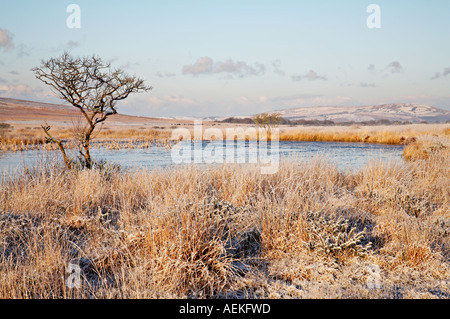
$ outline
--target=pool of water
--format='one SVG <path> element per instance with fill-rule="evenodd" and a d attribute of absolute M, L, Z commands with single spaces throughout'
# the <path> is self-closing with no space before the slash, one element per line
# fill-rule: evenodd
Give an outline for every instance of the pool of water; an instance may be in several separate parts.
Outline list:
<path fill-rule="evenodd" d="M 303 142 L 281 141 L 277 144 L 268 145 L 254 141 L 231 141 L 225 142 L 219 141 L 205 142 L 198 141 L 194 142 L 183 142 L 170 149 L 154 146 L 147 148 L 142 148 L 111 150 L 103 148 L 93 148 L 90 153 L 95 160 L 105 160 L 109 162 L 118 164 L 125 168 L 131 169 L 140 168 L 154 169 L 186 164 L 225 163 L 264 163 L 268 165 L 276 161 L 289 160 L 296 161 L 300 159 L 307 161 L 319 156 L 335 164 L 341 169 L 359 170 L 373 160 L 385 162 L 402 161 L 403 146 L 395 145 L 386 145 L 359 143 L 309 142 Z M 62 155 L 57 151 L 28 150 L 21 152 L 6 152 L 0 153 L 0 173 L 8 175 L 27 166 L 32 166 L 51 161 L 61 161 Z"/>

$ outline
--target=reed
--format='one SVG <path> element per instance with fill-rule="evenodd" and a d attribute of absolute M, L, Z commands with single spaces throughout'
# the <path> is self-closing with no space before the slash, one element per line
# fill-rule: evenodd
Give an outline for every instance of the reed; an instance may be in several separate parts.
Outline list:
<path fill-rule="evenodd" d="M 309 127 L 280 127 L 279 140 L 284 141 L 336 142 L 348 142 L 405 145 L 410 144 L 422 137 L 450 137 L 450 124 L 412 124 L 410 125 L 370 126 L 351 126 Z M 169 127 L 148 128 L 142 127 L 136 128 L 106 127 L 95 132 L 93 146 L 104 147 L 111 149 L 130 148 L 136 148 L 151 143 L 170 147 L 173 129 L 179 126 Z M 46 145 L 44 133 L 37 127 L 28 127 L 9 130 L 0 135 L 0 151 L 22 151 L 32 149 L 57 149 L 57 147 Z M 67 148 L 75 147 L 76 143 L 72 142 L 74 134 L 73 129 L 55 127 L 54 135 L 61 139 L 68 141 Z M 225 127 L 216 127 L 222 130 L 224 138 L 226 136 Z M 192 128 L 190 136 L 194 136 Z"/>
<path fill-rule="evenodd" d="M 168 130 L 154 129 L 119 129 L 115 130 L 108 128 L 98 130 L 94 135 L 95 140 L 91 143 L 93 147 L 103 147 L 112 150 L 122 149 L 145 148 L 155 145 L 167 147 L 171 146 L 170 138 L 172 133 Z M 32 150 L 59 150 L 56 144 L 47 143 L 45 136 L 41 129 L 28 127 L 29 128 L 20 128 L 7 132 L 0 136 L 0 151 L 7 152 L 14 152 Z M 65 140 L 65 149 L 72 149 L 78 146 L 74 139 L 74 133 L 73 129 L 69 129 L 55 128 L 54 135 L 60 139 Z"/>
<path fill-rule="evenodd" d="M 409 125 L 379 126 L 343 126 L 321 127 L 295 127 L 282 129 L 280 133 L 280 140 L 291 141 L 350 142 L 358 142 L 382 144 L 409 144 L 413 142 L 418 138 L 429 136 L 442 137 L 450 136 L 450 128 L 449 124 L 413 124 Z"/>
<path fill-rule="evenodd" d="M 0 298 L 208 298 L 450 298 L 450 202 L 449 155 L 442 149 L 436 149 L 425 158 L 412 156 L 405 164 L 373 162 L 359 172 L 343 172 L 320 157 L 312 161 L 282 162 L 279 171 L 272 175 L 261 175 L 257 166 L 230 165 L 207 167 L 188 166 L 163 170 L 122 171 L 106 165 L 90 170 L 64 170 L 60 164 L 46 163 L 1 180 L 0 191 Z M 73 263 L 81 268 L 80 288 L 68 286 L 68 268 Z M 381 281 L 378 289 L 370 285 L 376 279 Z"/>

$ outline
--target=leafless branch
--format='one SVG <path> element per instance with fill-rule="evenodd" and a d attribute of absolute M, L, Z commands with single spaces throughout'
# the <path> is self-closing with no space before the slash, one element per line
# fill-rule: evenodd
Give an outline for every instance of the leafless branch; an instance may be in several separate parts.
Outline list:
<path fill-rule="evenodd" d="M 94 55 L 87 57 L 72 57 L 67 51 L 63 55 L 57 58 L 52 58 L 47 61 L 42 61 L 41 66 L 32 69 L 37 79 L 48 85 L 58 94 L 60 98 L 79 110 L 84 117 L 88 125 L 82 132 L 81 138 L 77 138 L 80 142 L 80 153 L 84 156 L 86 167 L 91 168 L 91 159 L 89 151 L 91 136 L 97 124 L 102 123 L 111 115 L 117 114 L 117 102 L 126 99 L 131 93 L 147 92 L 153 88 L 144 84 L 144 80 L 135 76 L 130 76 L 120 69 L 112 69 L 110 63 L 105 63 L 101 58 Z M 57 139 L 51 139 L 51 141 L 57 143 Z M 48 136 L 49 131 L 44 130 Z"/>

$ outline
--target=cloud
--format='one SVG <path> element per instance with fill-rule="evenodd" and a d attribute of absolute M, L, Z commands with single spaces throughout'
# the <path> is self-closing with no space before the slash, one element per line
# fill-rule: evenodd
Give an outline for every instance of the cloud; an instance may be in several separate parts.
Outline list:
<path fill-rule="evenodd" d="M 444 77 L 445 77 L 450 74 L 450 67 L 446 68 L 442 71 L 442 74 L 441 72 L 437 72 L 437 73 L 429 79 L 433 80 L 438 79 Z"/>
<path fill-rule="evenodd" d="M 385 69 L 386 70 L 390 71 L 392 73 L 400 73 L 403 69 L 402 65 L 398 61 L 394 61 L 389 64 L 388 65 Z"/>
<path fill-rule="evenodd" d="M 375 71 L 375 65 L 374 64 L 370 64 L 368 67 L 368 70 L 371 71 Z"/>
<path fill-rule="evenodd" d="M 17 48 L 17 55 L 20 59 L 21 58 L 25 56 L 30 56 L 31 52 L 31 49 L 29 48 L 24 44 L 19 44 Z"/>
<path fill-rule="evenodd" d="M 13 85 L 15 84 L 12 84 L 8 85 L 0 85 L 0 95 L 8 97 L 22 97 L 29 96 L 33 95 L 34 91 L 33 90 L 30 86 L 23 84 L 19 84 Z"/>
<path fill-rule="evenodd" d="M 56 102 L 59 100 L 54 93 L 49 90 L 44 90 L 41 88 L 33 88 L 28 85 L 24 84 L 11 84 L 7 85 L 0 85 L 0 96 L 28 100 L 37 101 Z"/>
<path fill-rule="evenodd" d="M 138 62 L 132 61 L 128 61 L 124 64 L 122 64 L 118 67 L 123 70 L 124 70 L 136 68 L 140 67 L 140 63 Z"/>
<path fill-rule="evenodd" d="M 273 70 L 274 68 L 274 73 L 275 73 L 281 76 L 285 76 L 285 72 L 284 71 L 280 69 L 281 63 L 281 61 L 279 60 L 274 60 L 276 61 L 272 62 Z"/>
<path fill-rule="evenodd" d="M 153 116 L 176 116 L 185 115 L 191 112 L 195 113 L 199 103 L 194 99 L 179 95 L 170 95 L 158 96 L 154 95 L 148 96 L 141 95 L 143 96 L 137 96 L 124 100 L 121 105 L 122 113 L 134 115 Z"/>
<path fill-rule="evenodd" d="M 328 80 L 327 76 L 317 74 L 314 70 L 309 70 L 308 72 L 303 75 L 295 75 L 291 76 L 292 80 L 295 81 L 310 80 L 308 81 L 323 80 L 325 81 Z"/>
<path fill-rule="evenodd" d="M 7 52 L 12 49 L 16 47 L 13 41 L 14 35 L 13 33 L 6 29 L 0 29 L 0 48 L 1 50 L 3 47 L 3 52 Z M 31 52 L 31 48 L 30 50 L 25 44 L 21 44 L 17 45 L 17 56 L 20 58 L 24 56 L 29 56 Z"/>
<path fill-rule="evenodd" d="M 255 63 L 251 66 L 245 62 L 241 61 L 237 61 L 235 62 L 231 59 L 221 62 L 222 61 L 215 62 L 209 57 L 205 56 L 200 58 L 193 64 L 189 65 L 185 65 L 182 70 L 182 74 L 190 74 L 194 76 L 205 74 L 223 74 L 234 75 L 242 78 L 248 76 L 259 76 L 265 74 L 265 66 L 259 63 Z"/>
<path fill-rule="evenodd" d="M 149 105 L 151 108 L 155 109 L 170 106 L 168 105 L 174 106 L 172 105 L 183 106 L 194 105 L 196 102 L 192 99 L 181 96 L 175 95 L 168 95 L 160 97 L 156 96 L 152 96 L 147 98 L 146 101 Z"/>
<path fill-rule="evenodd" d="M 80 42 L 72 40 L 68 40 L 66 43 L 60 44 L 56 47 L 51 50 L 55 52 L 62 51 L 70 51 L 77 48 L 81 45 Z"/>
<path fill-rule="evenodd" d="M 214 72 L 217 73 L 226 73 L 238 75 L 240 77 L 244 77 L 248 75 L 254 75 L 256 76 L 263 75 L 265 71 L 265 67 L 263 64 L 257 63 L 254 64 L 254 67 L 248 65 L 247 63 L 240 61 L 235 62 L 230 59 L 226 60 L 228 61 L 222 62 L 216 62 Z"/>
<path fill-rule="evenodd" d="M 359 87 L 366 88 L 370 88 L 377 87 L 376 84 L 373 83 L 361 82 L 359 83 Z"/>
<path fill-rule="evenodd" d="M 160 72 L 159 72 L 155 74 L 157 75 L 156 76 L 161 78 L 170 77 L 174 77 L 177 75 L 174 73 L 164 73 L 164 74 Z"/>
<path fill-rule="evenodd" d="M 321 94 L 310 94 L 307 93 L 303 94 L 297 94 L 282 96 L 278 96 L 267 99 L 270 100 L 272 102 L 283 102 L 297 100 L 309 100 L 325 96 Z"/>
<path fill-rule="evenodd" d="M 79 42 L 75 41 L 69 40 L 66 45 L 69 50 L 72 49 L 73 49 L 79 46 L 80 44 Z"/>
<path fill-rule="evenodd" d="M 364 82 L 360 82 L 356 84 L 352 83 L 347 84 L 347 87 L 353 87 L 368 88 L 372 88 L 379 87 L 374 83 Z"/>
<path fill-rule="evenodd" d="M 182 70 L 182 73 L 185 74 L 199 75 L 200 74 L 209 74 L 213 73 L 213 60 L 209 57 L 200 57 L 194 64 L 190 65 L 185 65 Z"/>
<path fill-rule="evenodd" d="M 3 48 L 3 51 L 6 52 L 13 48 L 14 47 L 13 40 L 14 35 L 9 31 L 6 29 L 0 29 L 0 48 Z"/>
<path fill-rule="evenodd" d="M 342 105 L 345 105 L 349 103 L 354 102 L 351 97 L 343 96 L 337 96 L 309 93 L 305 93 L 303 94 L 294 94 L 282 96 L 268 97 L 263 96 L 259 98 L 259 102 L 264 104 L 270 109 L 290 108 L 310 106 Z"/>
<path fill-rule="evenodd" d="M 430 80 L 433 80 L 441 78 L 441 73 L 439 72 L 438 71 L 435 75 L 430 78 Z"/>
<path fill-rule="evenodd" d="M 240 97 L 236 97 L 234 100 L 235 103 L 241 105 L 247 105 L 250 101 L 247 97 L 243 96 L 238 96 Z"/>

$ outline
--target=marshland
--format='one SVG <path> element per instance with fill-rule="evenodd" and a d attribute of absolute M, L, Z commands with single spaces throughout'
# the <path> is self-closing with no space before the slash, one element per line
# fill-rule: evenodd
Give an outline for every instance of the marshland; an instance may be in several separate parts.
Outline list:
<path fill-rule="evenodd" d="M 261 174 L 257 164 L 189 165 L 150 169 L 144 168 L 129 170 L 109 162 L 102 162 L 90 169 L 80 168 L 66 169 L 61 159 L 23 168 L 1 181 L 0 196 L 0 298 L 450 298 L 450 187 L 449 126 L 444 124 L 404 126 L 386 129 L 367 127 L 326 128 L 300 128 L 280 132 L 280 139 L 305 139 L 306 134 L 331 141 L 353 133 L 354 139 L 379 136 L 378 143 L 404 144 L 400 161 L 381 161 L 374 158 L 357 170 L 343 170 L 328 158 L 318 155 L 310 159 L 282 159 L 275 174 Z M 147 136 L 136 130 L 113 134 L 136 134 L 121 137 L 128 139 Z M 24 138 L 10 131 L 4 134 L 2 142 Z"/>
<path fill-rule="evenodd" d="M 158 299 L 344 299 L 450 299 L 450 96 L 448 91 L 450 75 L 449 1 L 403 3 L 395 0 L 368 5 L 357 1 L 125 1 L 79 1 L 75 4 L 25 0 L 3 1 L 0 7 L 0 261 L 0 299 Z"/>

